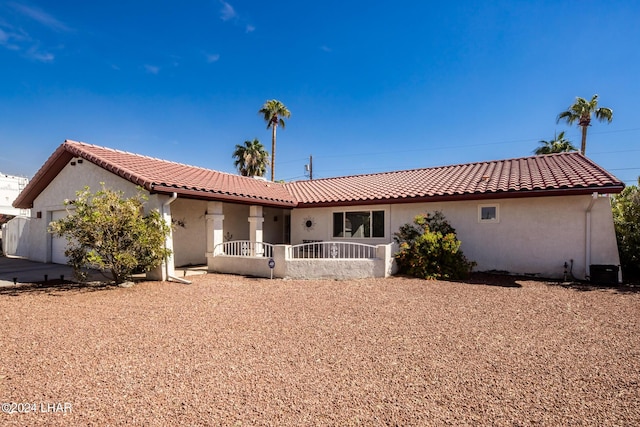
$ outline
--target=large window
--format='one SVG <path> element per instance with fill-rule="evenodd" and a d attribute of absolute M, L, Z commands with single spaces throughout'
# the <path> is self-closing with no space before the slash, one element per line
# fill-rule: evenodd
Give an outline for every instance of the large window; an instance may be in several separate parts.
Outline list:
<path fill-rule="evenodd" d="M 354 211 L 350 212 L 333 212 L 333 237 L 360 238 L 380 238 L 384 237 L 384 211 Z"/>

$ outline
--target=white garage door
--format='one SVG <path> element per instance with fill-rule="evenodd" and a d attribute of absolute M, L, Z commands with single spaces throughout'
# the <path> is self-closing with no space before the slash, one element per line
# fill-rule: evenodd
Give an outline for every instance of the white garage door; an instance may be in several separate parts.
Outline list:
<path fill-rule="evenodd" d="M 67 240 L 63 237 L 58 237 L 52 236 L 51 245 L 52 262 L 58 264 L 66 264 L 68 260 L 64 253 L 66 249 L 67 244 Z M 59 211 L 52 211 L 52 221 L 63 218 L 67 216 L 66 210 Z"/>

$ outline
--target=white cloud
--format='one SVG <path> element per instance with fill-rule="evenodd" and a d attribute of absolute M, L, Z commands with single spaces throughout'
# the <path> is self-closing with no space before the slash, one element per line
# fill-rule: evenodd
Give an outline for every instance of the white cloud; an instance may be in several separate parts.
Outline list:
<path fill-rule="evenodd" d="M 16 26 L 8 23 L 4 20 L 0 18 L 0 46 L 10 50 L 21 51 L 24 57 L 33 60 L 46 63 L 53 62 L 55 58 L 54 54 L 41 48 L 41 40 L 33 38 L 28 32 L 22 29 L 22 25 Z M 74 30 L 65 24 L 41 9 L 36 7 L 12 1 L 5 4 L 19 14 L 45 27 L 50 30 L 58 32 L 70 32 Z M 64 47 L 58 44 L 53 50 L 59 50 Z"/>
<path fill-rule="evenodd" d="M 16 32 L 13 27 L 5 23 L 0 21 L 0 27 L 5 27 L 0 29 L 0 45 L 10 50 L 21 50 L 20 43 L 31 43 L 32 41 L 28 35 L 24 31 Z"/>
<path fill-rule="evenodd" d="M 220 59 L 220 55 L 218 54 L 206 54 L 206 58 L 208 63 L 211 63 L 216 62 Z"/>
<path fill-rule="evenodd" d="M 26 53 L 27 57 L 31 59 L 36 61 L 48 63 L 54 61 L 55 57 L 52 53 L 40 51 L 37 46 L 32 46 Z"/>
<path fill-rule="evenodd" d="M 235 25 L 239 27 L 244 27 L 246 33 L 250 33 L 256 30 L 254 25 L 250 24 L 246 24 L 247 20 L 241 18 L 231 4 L 223 0 L 219 0 L 222 7 L 220 11 L 220 19 L 225 22 L 230 21 Z"/>
<path fill-rule="evenodd" d="M 329 47 L 325 45 L 321 45 L 323 46 L 319 46 L 321 47 L 319 48 L 325 52 L 332 52 L 332 49 Z"/>
<path fill-rule="evenodd" d="M 29 6 L 13 2 L 7 4 L 12 8 L 20 13 L 53 30 L 67 32 L 73 31 L 68 26 L 43 10 L 33 6 Z"/>
<path fill-rule="evenodd" d="M 160 69 L 160 67 L 152 65 L 146 64 L 145 63 L 144 67 L 147 73 L 156 75 L 159 73 Z"/>
<path fill-rule="evenodd" d="M 237 17 L 237 14 L 233 7 L 228 3 L 224 1 L 221 1 L 222 7 L 221 11 L 220 12 L 220 16 L 223 21 L 227 21 L 233 19 Z"/>

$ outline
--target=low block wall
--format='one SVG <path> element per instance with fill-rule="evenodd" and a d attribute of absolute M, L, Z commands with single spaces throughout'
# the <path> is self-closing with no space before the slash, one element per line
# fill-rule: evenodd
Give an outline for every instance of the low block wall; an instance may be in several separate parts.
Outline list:
<path fill-rule="evenodd" d="M 242 275 L 260 277 L 270 277 L 270 269 L 268 265 L 269 258 L 261 257 L 243 257 L 222 255 L 212 256 L 207 255 L 208 265 L 208 271 L 211 272 Z M 274 272 L 274 277 L 276 277 Z"/>
<path fill-rule="evenodd" d="M 392 245 L 377 245 L 377 258 L 367 259 L 292 259 L 288 257 L 288 245 L 274 245 L 273 259 L 275 263 L 273 271 L 273 277 L 299 279 L 332 278 L 337 279 L 349 279 L 373 277 L 387 277 L 395 272 L 395 265 L 392 255 Z M 269 258 L 263 257 L 245 257 L 207 254 L 209 272 L 255 276 L 260 277 L 270 277 Z"/>

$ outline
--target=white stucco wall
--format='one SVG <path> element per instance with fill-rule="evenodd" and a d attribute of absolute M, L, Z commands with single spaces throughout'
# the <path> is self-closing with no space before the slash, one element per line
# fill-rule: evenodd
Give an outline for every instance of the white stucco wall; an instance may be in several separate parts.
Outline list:
<path fill-rule="evenodd" d="M 129 182 L 87 161 L 78 164 L 76 159 L 72 159 L 76 163 L 73 167 L 70 161 L 39 196 L 35 199 L 31 211 L 31 218 L 29 232 L 29 259 L 41 262 L 51 262 L 51 236 L 47 231 L 48 224 L 51 220 L 52 212 L 65 210 L 64 199 L 73 200 L 76 196 L 76 192 L 88 185 L 93 193 L 101 188 L 100 182 L 104 182 L 106 187 L 124 191 L 126 197 L 130 197 L 136 194 L 136 186 Z M 37 218 L 39 211 L 42 218 Z"/>
<path fill-rule="evenodd" d="M 402 225 L 412 221 L 417 214 L 441 210 L 456 230 L 462 243 L 461 248 L 469 259 L 477 262 L 476 271 L 498 270 L 516 274 L 530 274 L 542 277 L 560 278 L 563 274 L 563 264 L 573 259 L 573 273 L 576 278 L 585 279 L 586 233 L 586 210 L 591 200 L 591 195 L 578 196 L 546 197 L 452 202 L 399 204 L 350 207 L 297 209 L 292 212 L 292 243 L 299 243 L 303 240 L 339 240 L 332 237 L 332 213 L 337 211 L 356 210 L 385 210 L 385 239 L 348 239 L 362 243 L 379 244 L 393 241 L 393 234 Z M 619 260 L 609 198 L 598 198 L 591 209 L 591 264 L 619 264 Z M 478 205 L 496 205 L 499 211 L 499 221 L 494 223 L 479 223 L 478 218 Z M 314 226 L 310 230 L 303 226 L 306 219 L 313 219 Z"/>
<path fill-rule="evenodd" d="M 288 256 L 290 245 L 278 245 L 274 247 L 273 259 L 275 263 L 273 271 L 269 268 L 267 257 L 242 257 L 222 255 L 208 257 L 208 271 L 230 274 L 236 274 L 260 277 L 270 277 L 272 273 L 274 278 L 309 279 L 327 278 L 338 279 L 352 279 L 376 277 L 387 277 L 395 272 L 392 254 L 394 244 L 379 245 L 376 250 L 376 258 L 370 259 L 293 259 Z"/>

